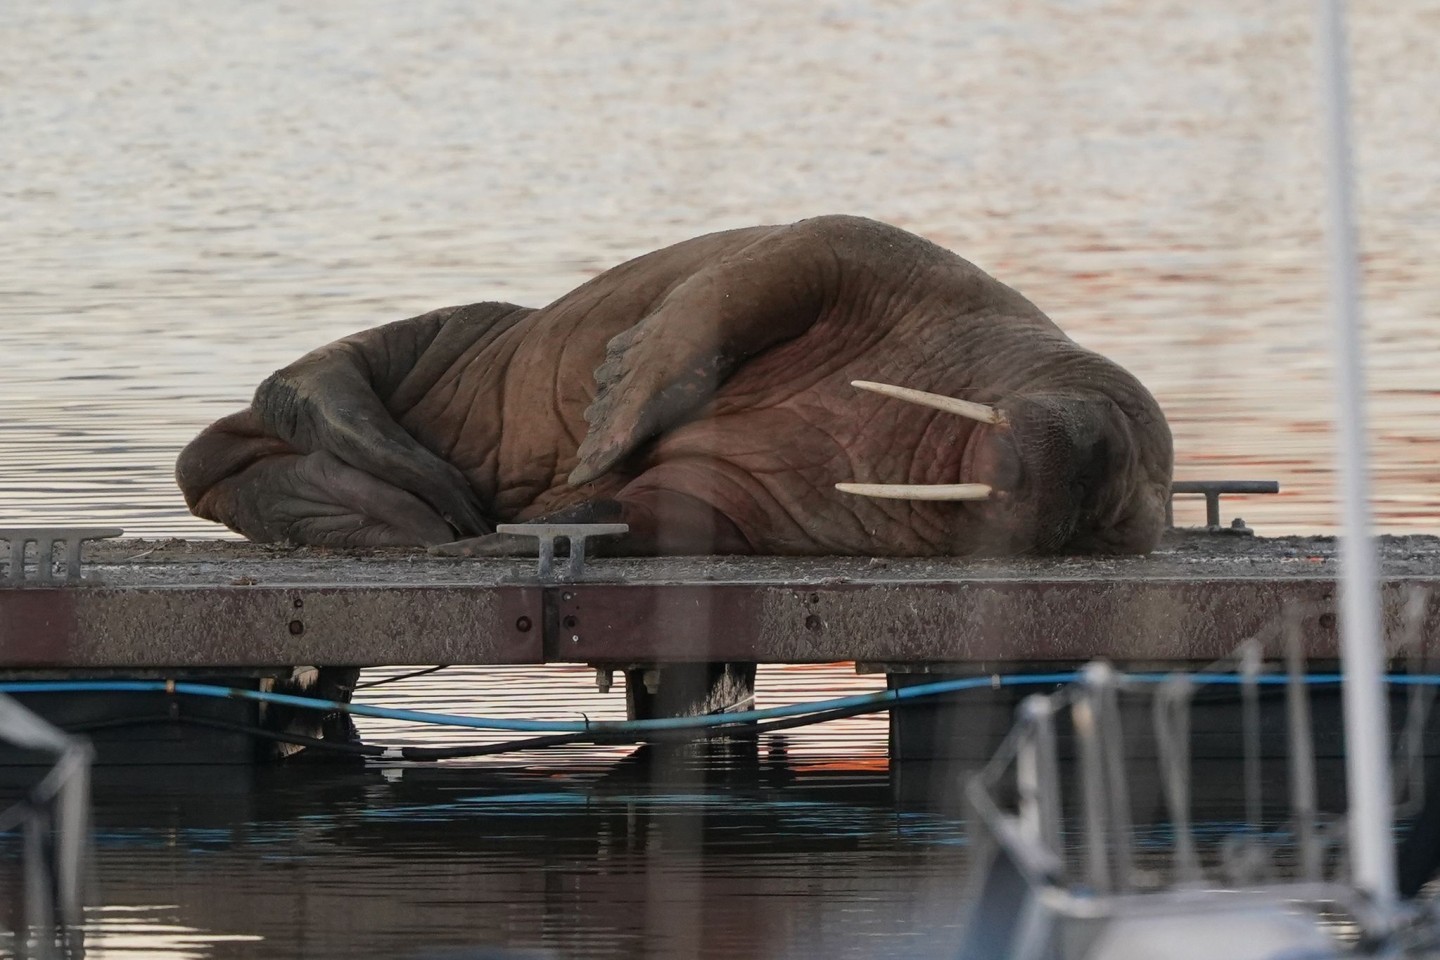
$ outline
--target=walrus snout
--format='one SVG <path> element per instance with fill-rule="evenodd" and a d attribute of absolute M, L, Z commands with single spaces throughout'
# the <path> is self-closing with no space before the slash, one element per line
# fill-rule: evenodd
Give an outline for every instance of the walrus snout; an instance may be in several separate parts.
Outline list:
<path fill-rule="evenodd" d="M 1026 477 L 1024 463 L 1012 428 L 1005 426 L 977 429 L 967 444 L 961 467 L 962 476 L 969 482 L 982 483 L 992 487 L 992 499 L 1000 502 L 1012 500 L 1022 490 Z"/>
<path fill-rule="evenodd" d="M 1102 516 L 1129 505 L 1134 493 L 1113 483 L 1114 476 L 1128 473 L 1113 464 L 1111 452 L 1128 450 L 1128 443 L 1111 443 L 1114 431 L 1129 435 L 1119 408 L 1107 399 L 1064 394 L 1010 397 L 993 406 L 873 381 L 851 381 L 854 387 L 910 403 L 941 410 L 973 421 L 959 465 L 958 482 L 919 484 L 838 483 L 835 488 L 844 493 L 876 498 L 927 501 L 981 501 L 974 505 L 982 525 L 976 542 L 982 552 L 1045 553 L 1062 552 L 1104 524 Z"/>

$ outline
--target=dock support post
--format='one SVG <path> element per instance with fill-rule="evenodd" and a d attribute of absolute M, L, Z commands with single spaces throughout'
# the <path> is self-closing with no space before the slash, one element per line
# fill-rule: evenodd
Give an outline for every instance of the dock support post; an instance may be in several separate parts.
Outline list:
<path fill-rule="evenodd" d="M 1020 702 L 1031 691 L 1018 686 L 992 689 L 983 688 L 921 702 L 912 702 L 889 712 L 889 754 L 892 785 L 901 806 L 951 810 L 960 816 L 966 809 L 962 787 L 969 775 L 984 766 L 1008 732 Z M 958 664 L 935 665 L 912 670 L 901 664 L 866 664 L 865 670 L 883 670 L 890 691 L 918 684 L 984 675 L 983 671 Z"/>
<path fill-rule="evenodd" d="M 283 732 L 318 738 L 332 743 L 358 743 L 360 738 L 350 714 L 339 710 L 323 713 L 319 710 L 279 707 L 271 709 L 266 726 Z M 350 703 L 361 669 L 351 666 L 326 666 L 305 671 L 301 676 L 277 682 L 273 688 L 278 692 L 290 693 L 321 700 Z M 301 748 L 280 744 L 276 750 L 281 758 L 300 752 Z M 333 755 L 310 750 L 308 759 L 336 759 Z"/>
<path fill-rule="evenodd" d="M 701 715 L 750 709 L 754 701 L 756 667 L 754 663 L 727 662 L 723 663 L 675 663 L 652 667 L 634 666 L 625 668 L 627 717 L 632 720 Z"/>

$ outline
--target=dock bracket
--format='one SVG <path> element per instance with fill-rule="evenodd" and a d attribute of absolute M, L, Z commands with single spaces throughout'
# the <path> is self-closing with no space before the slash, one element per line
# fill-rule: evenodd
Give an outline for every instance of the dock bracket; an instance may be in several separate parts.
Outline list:
<path fill-rule="evenodd" d="M 62 583 L 81 584 L 82 548 L 85 541 L 117 537 L 123 534 L 122 528 L 100 527 L 0 527 L 0 541 L 8 541 L 8 574 L 7 581 L 10 586 L 54 586 Z M 65 545 L 64 580 L 57 579 L 54 570 L 55 546 L 62 541 Z M 36 543 L 36 552 L 33 578 L 27 576 L 26 559 L 28 544 Z M 83 582 L 96 583 L 95 578 L 83 578 Z"/>
<path fill-rule="evenodd" d="M 538 575 L 541 580 L 566 581 L 580 580 L 584 573 L 586 556 L 586 542 L 590 537 L 619 535 L 629 532 L 629 525 L 617 523 L 583 524 L 549 523 L 529 523 L 525 524 L 501 524 L 496 527 L 496 533 L 535 537 L 538 541 Z M 563 539 L 568 542 L 569 552 L 565 566 L 557 571 L 555 566 L 556 542 Z"/>

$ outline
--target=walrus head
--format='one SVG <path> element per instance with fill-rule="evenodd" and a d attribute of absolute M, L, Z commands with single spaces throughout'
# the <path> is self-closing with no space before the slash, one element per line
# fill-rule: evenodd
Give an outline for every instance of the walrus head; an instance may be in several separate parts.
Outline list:
<path fill-rule="evenodd" d="M 1169 432 L 1157 410 L 1128 411 L 1106 394 L 1055 393 L 1013 397 L 988 405 L 871 381 L 852 381 L 856 387 L 978 421 L 968 437 L 960 466 L 959 484 L 836 484 L 842 492 L 872 497 L 943 501 L 969 501 L 984 521 L 975 552 L 1008 554 L 1145 553 L 1156 546 L 1163 531 L 1170 483 L 1171 449 Z M 1154 399 L 1144 392 L 1142 407 L 1154 407 Z"/>

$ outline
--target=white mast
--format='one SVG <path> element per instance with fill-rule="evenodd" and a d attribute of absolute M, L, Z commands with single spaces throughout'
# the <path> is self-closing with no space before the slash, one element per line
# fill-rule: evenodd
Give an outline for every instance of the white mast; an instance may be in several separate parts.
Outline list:
<path fill-rule="evenodd" d="M 1329 244 L 1343 524 L 1340 545 L 1341 634 L 1350 852 L 1355 882 L 1387 920 L 1393 916 L 1397 899 L 1392 831 L 1393 810 L 1388 759 L 1390 751 L 1376 552 L 1370 529 L 1363 344 L 1353 211 L 1346 41 L 1343 0 L 1320 0 L 1320 53 L 1326 119 Z"/>

